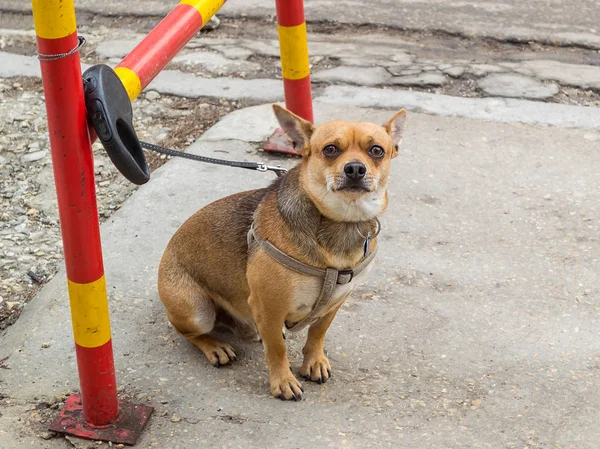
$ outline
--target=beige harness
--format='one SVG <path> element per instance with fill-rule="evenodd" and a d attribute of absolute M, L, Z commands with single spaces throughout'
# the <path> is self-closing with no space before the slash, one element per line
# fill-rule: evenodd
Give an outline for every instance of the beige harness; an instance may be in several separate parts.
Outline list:
<path fill-rule="evenodd" d="M 369 253 L 354 269 L 340 270 L 333 268 L 322 269 L 313 267 L 297 260 L 291 257 L 283 252 L 271 243 L 258 237 L 254 231 L 252 226 L 248 233 L 248 246 L 251 247 L 254 240 L 269 256 L 282 265 L 298 273 L 318 277 L 323 279 L 323 284 L 318 298 L 309 314 L 300 321 L 289 327 L 286 322 L 286 327 L 289 331 L 296 332 L 301 330 L 318 319 L 318 315 L 330 304 L 336 286 L 350 283 L 354 277 L 358 276 L 373 260 L 377 252 L 377 248 Z"/>

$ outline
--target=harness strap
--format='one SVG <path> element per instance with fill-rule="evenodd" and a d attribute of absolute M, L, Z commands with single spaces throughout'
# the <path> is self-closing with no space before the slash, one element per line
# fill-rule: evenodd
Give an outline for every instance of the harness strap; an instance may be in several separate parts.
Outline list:
<path fill-rule="evenodd" d="M 373 260 L 377 252 L 377 247 L 354 269 L 340 270 L 333 268 L 322 269 L 310 266 L 288 255 L 271 243 L 258 237 L 255 232 L 253 226 L 251 226 L 247 238 L 249 249 L 254 241 L 272 258 L 277 262 L 286 267 L 300 274 L 323 278 L 323 284 L 318 298 L 309 314 L 299 322 L 290 327 L 286 326 L 289 331 L 296 332 L 302 330 L 308 325 L 315 321 L 318 314 L 329 305 L 335 289 L 337 285 L 342 285 L 350 283 L 354 277 L 358 276 Z"/>

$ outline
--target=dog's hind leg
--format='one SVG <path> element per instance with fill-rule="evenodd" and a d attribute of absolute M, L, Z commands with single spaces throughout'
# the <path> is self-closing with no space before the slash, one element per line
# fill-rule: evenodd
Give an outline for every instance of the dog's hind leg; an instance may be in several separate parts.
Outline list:
<path fill-rule="evenodd" d="M 175 329 L 201 350 L 212 365 L 217 367 L 228 364 L 237 358 L 233 348 L 228 344 L 213 338 L 208 335 L 214 329 L 216 318 L 216 306 L 214 302 L 192 278 L 182 270 L 171 270 L 161 265 L 159 271 L 158 288 L 160 297 L 168 312 L 168 319 L 174 325 Z"/>

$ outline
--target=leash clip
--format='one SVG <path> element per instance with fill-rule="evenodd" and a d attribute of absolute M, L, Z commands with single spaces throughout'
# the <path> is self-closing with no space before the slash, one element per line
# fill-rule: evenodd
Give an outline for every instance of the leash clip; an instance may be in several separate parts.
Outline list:
<path fill-rule="evenodd" d="M 275 166 L 265 164 L 267 163 L 262 163 L 258 162 L 256 170 L 262 172 L 273 171 L 279 177 L 286 173 L 287 173 L 287 169 L 284 168 L 279 165 Z"/>

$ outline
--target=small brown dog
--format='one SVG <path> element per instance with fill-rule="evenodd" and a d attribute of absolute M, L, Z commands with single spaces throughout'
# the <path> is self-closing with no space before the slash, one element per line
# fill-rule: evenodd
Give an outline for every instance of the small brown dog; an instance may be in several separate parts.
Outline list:
<path fill-rule="evenodd" d="M 290 369 L 282 330 L 284 326 L 293 331 L 309 326 L 307 341 L 303 349 L 304 359 L 300 372 L 306 379 L 322 383 L 330 377 L 330 364 L 324 352 L 325 334 L 340 307 L 352 289 L 363 281 L 375 255 L 379 225 L 377 218 L 387 207 L 387 189 L 391 159 L 397 156 L 406 120 L 406 110 L 400 110 L 383 127 L 372 123 L 333 121 L 316 127 L 276 104 L 274 110 L 280 125 L 301 152 L 303 161 L 267 188 L 235 194 L 207 205 L 185 222 L 169 242 L 161 261 L 158 276 L 158 290 L 173 327 L 202 351 L 210 362 L 217 367 L 234 361 L 237 357 L 232 347 L 209 336 L 216 324 L 226 325 L 246 336 L 259 334 L 264 344 L 270 376 L 271 393 L 277 398 L 298 400 L 302 398 L 302 387 Z"/>

